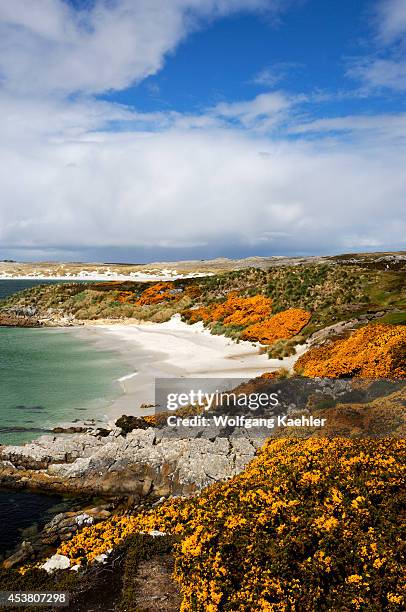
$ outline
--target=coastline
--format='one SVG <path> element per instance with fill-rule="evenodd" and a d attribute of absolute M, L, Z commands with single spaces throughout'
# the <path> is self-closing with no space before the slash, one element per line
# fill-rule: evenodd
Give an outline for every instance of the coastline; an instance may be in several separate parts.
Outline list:
<path fill-rule="evenodd" d="M 160 272 L 153 273 L 135 272 L 128 274 L 101 272 L 89 272 L 83 271 L 75 275 L 68 274 L 62 275 L 41 275 L 37 274 L 15 275 L 0 272 L 0 280 L 9 281 L 27 280 L 44 281 L 54 281 L 81 282 L 85 281 L 94 282 L 124 282 L 128 281 L 133 282 L 168 282 L 180 279 L 196 278 L 200 278 L 213 275 L 213 272 L 178 273 L 176 270 L 167 269 Z"/>
<path fill-rule="evenodd" d="M 236 342 L 226 337 L 213 335 L 199 323 L 189 325 L 181 321 L 179 315 L 175 315 L 172 319 L 164 323 L 140 322 L 141 323 L 127 322 L 110 323 L 95 321 L 73 329 L 78 336 L 97 345 L 120 353 L 121 358 L 131 366 L 132 371 L 119 380 L 123 392 L 111 405 L 106 416 L 110 422 L 123 415 L 145 416 L 154 412 L 153 408 L 141 408 L 141 404 L 154 404 L 154 378 L 184 377 L 189 378 L 225 378 L 250 379 L 280 368 L 291 370 L 295 361 L 306 349 L 307 345 L 298 345 L 296 355 L 282 359 L 269 359 L 266 353 L 260 354 L 260 345 L 245 341 Z"/>

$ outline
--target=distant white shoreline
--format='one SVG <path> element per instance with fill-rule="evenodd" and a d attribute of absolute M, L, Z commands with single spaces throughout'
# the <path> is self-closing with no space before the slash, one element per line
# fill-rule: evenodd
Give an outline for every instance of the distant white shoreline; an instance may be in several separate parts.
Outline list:
<path fill-rule="evenodd" d="M 213 273 L 201 273 L 179 274 L 175 271 L 168 271 L 164 270 L 160 273 L 155 274 L 137 273 L 131 273 L 127 275 L 110 273 L 90 273 L 84 272 L 83 274 L 73 275 L 68 274 L 63 276 L 48 276 L 32 274 L 33 275 L 11 275 L 0 272 L 0 280 L 34 280 L 71 281 L 122 281 L 145 282 L 155 281 L 158 282 L 167 282 L 179 279 L 195 278 L 199 278 L 213 275 Z"/>

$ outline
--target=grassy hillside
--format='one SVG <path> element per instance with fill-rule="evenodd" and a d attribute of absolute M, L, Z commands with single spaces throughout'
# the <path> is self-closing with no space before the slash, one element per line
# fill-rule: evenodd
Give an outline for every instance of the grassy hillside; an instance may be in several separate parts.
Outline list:
<path fill-rule="evenodd" d="M 117 282 L 53 285 L 35 287 L 0 303 L 0 310 L 24 311 L 29 307 L 34 308 L 38 316 L 48 316 L 54 314 L 69 314 L 81 319 L 116 318 L 130 317 L 160 321 L 167 320 L 175 312 L 182 312 L 191 307 L 207 306 L 225 301 L 230 291 L 244 297 L 259 295 L 268 296 L 272 301 L 272 314 L 291 308 L 300 308 L 312 313 L 311 323 L 304 330 L 305 337 L 315 330 L 341 320 L 381 312 L 386 316 L 385 322 L 403 323 L 406 303 L 406 266 L 393 270 L 374 269 L 367 265 L 324 264 L 289 266 L 268 269 L 250 268 L 199 279 L 178 280 L 171 283 L 147 283 Z M 163 286 L 162 299 L 150 301 L 140 299 L 146 287 Z"/>

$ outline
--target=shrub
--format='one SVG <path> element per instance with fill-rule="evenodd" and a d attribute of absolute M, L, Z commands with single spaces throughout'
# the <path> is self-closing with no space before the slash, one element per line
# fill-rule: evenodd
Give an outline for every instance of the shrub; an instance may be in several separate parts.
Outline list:
<path fill-rule="evenodd" d="M 160 303 L 166 301 L 171 301 L 176 299 L 179 297 L 177 292 L 174 288 L 172 283 L 157 283 L 148 288 L 144 290 L 139 298 L 136 303 L 140 306 Z"/>
<path fill-rule="evenodd" d="M 334 378 L 339 377 L 392 378 L 406 378 L 406 327 L 394 325 L 370 324 L 357 330 L 348 338 L 340 339 L 310 350 L 303 355 L 295 364 L 295 370 L 306 376 L 313 377 L 317 376 Z"/>
<path fill-rule="evenodd" d="M 292 308 L 277 314 L 269 319 L 248 327 L 242 334 L 242 338 L 248 340 L 261 342 L 263 344 L 271 344 L 280 339 L 288 339 L 298 334 L 309 321 L 312 314 L 301 309 Z"/>
<path fill-rule="evenodd" d="M 271 359 L 281 359 L 294 355 L 296 351 L 296 345 L 304 341 L 303 336 L 294 336 L 290 339 L 282 339 L 277 341 L 270 346 L 267 350 L 268 357 Z"/>
<path fill-rule="evenodd" d="M 236 326 L 244 326 L 253 324 L 269 316 L 271 312 L 272 300 L 262 295 L 255 295 L 251 297 L 239 297 L 236 292 L 231 292 L 223 302 L 197 308 L 184 313 L 185 318 L 192 323 L 201 320 L 206 323 L 211 322 L 221 322 L 225 325 Z"/>
<path fill-rule="evenodd" d="M 133 516 L 116 516 L 105 522 L 86 528 L 60 547 L 59 552 L 67 555 L 76 563 L 84 553 L 89 560 L 120 543 L 130 533 L 156 529 L 179 536 L 180 541 L 175 547 L 175 576 L 181 586 L 183 611 L 214 612 L 221 610 L 235 612 L 305 610 L 309 612 L 347 610 L 392 611 L 404 609 L 405 582 L 402 545 L 405 541 L 405 522 L 400 520 L 405 508 L 404 474 L 406 454 L 405 440 L 399 439 L 314 439 L 286 439 L 269 441 L 243 473 L 226 482 L 211 485 L 197 497 L 172 499 L 149 511 Z"/>

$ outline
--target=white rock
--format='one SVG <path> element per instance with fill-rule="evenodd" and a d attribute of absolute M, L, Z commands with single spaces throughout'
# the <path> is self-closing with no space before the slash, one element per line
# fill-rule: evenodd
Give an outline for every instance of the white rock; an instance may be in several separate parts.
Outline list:
<path fill-rule="evenodd" d="M 57 570 L 66 569 L 70 568 L 70 561 L 68 557 L 59 554 L 55 554 L 49 559 L 41 566 L 47 573 L 51 573 Z"/>
<path fill-rule="evenodd" d="M 94 521 L 93 517 L 92 517 L 86 513 L 84 513 L 77 516 L 76 515 L 75 522 L 76 522 L 78 526 L 88 525 L 92 525 Z"/>

